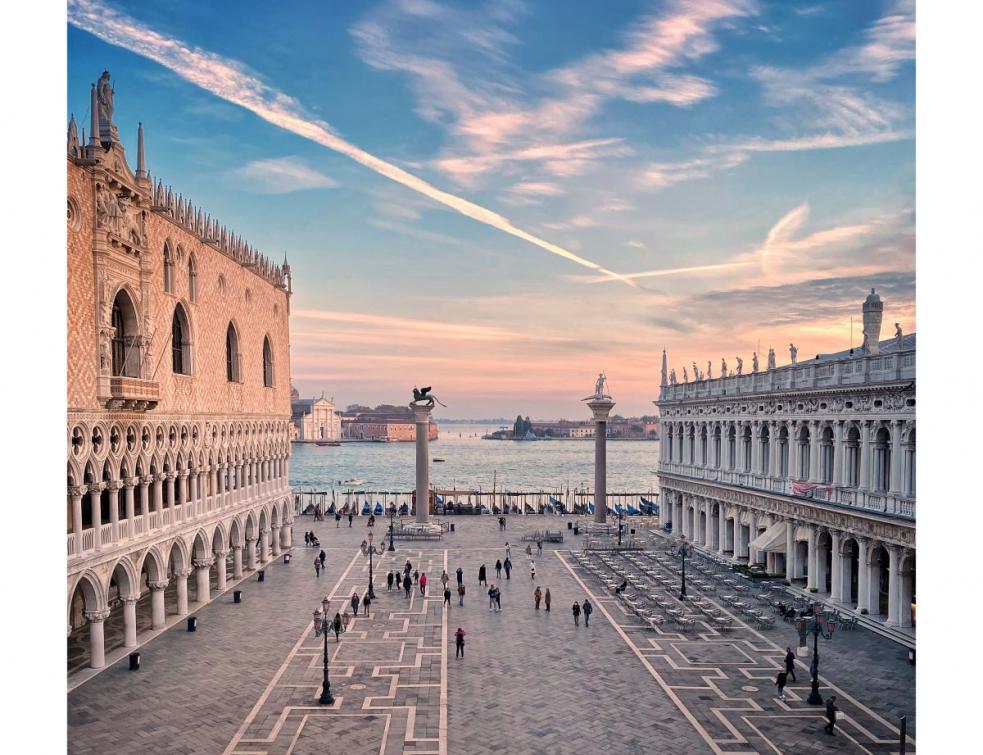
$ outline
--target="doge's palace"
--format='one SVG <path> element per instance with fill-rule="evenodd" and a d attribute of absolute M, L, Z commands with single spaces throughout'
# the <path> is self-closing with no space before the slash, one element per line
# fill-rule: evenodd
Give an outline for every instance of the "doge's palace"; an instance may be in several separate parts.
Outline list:
<path fill-rule="evenodd" d="M 72 118 L 67 143 L 68 294 L 67 435 L 67 618 L 70 672 L 89 666 L 95 669 L 205 602 L 291 545 L 291 493 L 288 483 L 290 420 L 289 311 L 292 279 L 288 263 L 275 264 L 210 215 L 148 174 L 142 124 L 136 137 L 136 171 L 132 170 L 113 119 L 114 93 L 108 71 L 92 87 L 87 139 Z"/>
<path fill-rule="evenodd" d="M 755 353 L 747 370 L 739 356 L 730 366 L 722 359 L 716 379 L 694 363 L 681 381 L 663 358 L 659 406 L 662 426 L 659 471 L 664 521 L 697 546 L 725 559 L 776 574 L 836 608 L 860 615 L 869 626 L 906 643 L 914 641 L 915 591 L 915 336 L 895 325 L 893 337 L 880 340 L 883 302 L 873 290 L 862 305 L 864 341 L 861 347 L 800 361 L 796 345 L 788 344 L 789 363 L 779 367 L 774 349 L 764 359 Z"/>

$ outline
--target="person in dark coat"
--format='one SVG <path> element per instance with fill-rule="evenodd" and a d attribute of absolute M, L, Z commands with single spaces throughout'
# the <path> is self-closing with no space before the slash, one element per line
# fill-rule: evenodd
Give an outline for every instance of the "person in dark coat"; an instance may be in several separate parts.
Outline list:
<path fill-rule="evenodd" d="M 405 592 L 406 598 L 409 600 L 412 586 L 412 581 L 408 573 L 405 573 L 403 579 L 403 588 Z"/>
<path fill-rule="evenodd" d="M 443 593 L 444 601 L 444 605 L 450 606 L 451 592 L 449 587 L 445 587 Z"/>
<path fill-rule="evenodd" d="M 360 601 L 359 597 L 357 592 L 353 592 L 350 602 L 351 603 L 354 615 L 357 616 L 358 614 L 358 608 Z"/>
<path fill-rule="evenodd" d="M 459 566 L 456 571 L 457 584 L 459 585 L 463 584 L 463 569 Z"/>
<path fill-rule="evenodd" d="M 581 608 L 579 603 L 575 601 L 572 606 L 572 610 L 575 626 L 579 626 L 579 619 L 581 612 Z"/>
<path fill-rule="evenodd" d="M 464 657 L 465 635 L 465 631 L 460 627 L 455 631 L 456 657 Z"/>
<path fill-rule="evenodd" d="M 336 613 L 332 625 L 334 631 L 336 635 L 336 641 L 340 642 L 340 635 L 342 628 L 342 621 L 340 613 Z"/>
<path fill-rule="evenodd" d="M 483 585 L 487 586 L 486 572 L 486 568 L 483 563 L 479 568 L 478 572 L 478 576 L 479 586 Z"/>
<path fill-rule="evenodd" d="M 797 681 L 795 673 L 795 656 L 790 647 L 786 647 L 787 652 L 785 658 L 785 669 L 787 674 L 790 675 L 793 682 Z"/>
<path fill-rule="evenodd" d="M 352 527 L 353 517 L 353 513 L 349 512 L 348 517 L 348 519 L 349 527 Z"/>
<path fill-rule="evenodd" d="M 496 575 L 497 580 L 501 580 L 502 563 L 501 560 L 497 560 L 495 565 Z"/>
<path fill-rule="evenodd" d="M 506 574 L 506 579 L 510 581 L 510 573 L 512 568 L 512 564 L 511 559 L 507 557 L 503 564 Z"/>
<path fill-rule="evenodd" d="M 318 557 L 321 563 L 323 570 L 326 557 L 326 555 L 323 549 L 320 552 Z"/>
<path fill-rule="evenodd" d="M 778 689 L 778 695 L 779 699 L 784 701 L 785 699 L 784 689 L 786 685 L 788 675 L 786 671 L 782 671 L 777 674 L 776 681 L 776 685 Z"/>
<path fill-rule="evenodd" d="M 584 617 L 585 623 L 585 627 L 589 627 L 589 618 L 593 610 L 591 603 L 586 598 L 583 602 L 582 610 Z"/>
<path fill-rule="evenodd" d="M 363 596 L 362 600 L 363 610 L 363 615 L 368 616 L 371 600 L 367 591 Z"/>
<path fill-rule="evenodd" d="M 305 547 L 309 545 L 310 541 L 310 533 L 305 531 L 304 536 L 305 543 Z"/>
<path fill-rule="evenodd" d="M 387 591 L 391 591 L 393 586 L 394 580 L 394 573 L 390 570 L 387 575 Z"/>
<path fill-rule="evenodd" d="M 825 728 L 827 734 L 835 736 L 835 732 L 836 714 L 839 709 L 835 704 L 836 696 L 834 695 L 827 700 L 826 707 L 826 715 L 828 722 Z"/>

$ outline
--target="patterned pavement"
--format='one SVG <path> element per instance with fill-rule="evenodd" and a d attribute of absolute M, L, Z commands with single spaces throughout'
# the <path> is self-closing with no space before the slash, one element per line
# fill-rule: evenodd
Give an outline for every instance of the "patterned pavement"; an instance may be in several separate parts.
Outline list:
<path fill-rule="evenodd" d="M 456 530 L 439 542 L 404 542 L 375 561 L 376 600 L 368 617 L 355 618 L 339 642 L 329 639 L 333 708 L 319 706 L 323 646 L 310 629 L 311 613 L 324 593 L 330 593 L 334 612 L 367 583 L 368 565 L 357 549 L 366 527 L 335 529 L 333 521 L 315 524 L 301 516 L 295 525 L 292 564 L 271 564 L 264 584 L 251 575 L 241 585 L 245 602 L 235 606 L 229 592 L 197 611 L 199 631 L 188 634 L 180 624 L 142 647 L 143 669 L 129 673 L 124 659 L 68 694 L 69 753 L 211 753 L 231 755 L 270 753 L 477 753 L 501 751 L 549 753 L 738 752 L 892 752 L 891 729 L 899 713 L 908 713 L 909 734 L 914 734 L 914 671 L 899 648 L 865 631 L 843 634 L 822 648 L 822 680 L 840 690 L 841 728 L 837 738 L 825 737 L 816 709 L 804 703 L 803 672 L 784 705 L 773 697 L 776 650 L 794 639 L 788 624 L 763 633 L 743 629 L 725 638 L 649 630 L 572 557 L 579 544 L 559 517 L 512 517 L 504 533 L 490 517 L 456 517 Z M 504 558 L 504 541 L 512 542 L 513 578 L 501 581 L 502 612 L 489 611 L 485 588 L 477 585 L 477 568 L 484 562 L 493 583 L 495 558 Z M 385 573 L 407 559 L 429 576 L 428 597 L 386 591 Z M 537 580 L 531 580 L 521 535 L 544 527 L 561 528 L 568 541 L 534 553 Z M 463 609 L 454 594 L 450 608 L 444 609 L 438 577 L 445 564 L 454 590 L 454 570 L 461 565 L 467 592 Z M 315 529 L 328 556 L 326 575 L 314 577 L 312 551 L 303 547 L 303 529 Z M 595 608 L 590 627 L 572 625 L 571 602 L 590 596 Z M 533 591 L 536 584 L 552 593 L 552 611 L 534 610 Z M 455 659 L 453 633 L 459 625 L 468 633 L 464 659 Z"/>

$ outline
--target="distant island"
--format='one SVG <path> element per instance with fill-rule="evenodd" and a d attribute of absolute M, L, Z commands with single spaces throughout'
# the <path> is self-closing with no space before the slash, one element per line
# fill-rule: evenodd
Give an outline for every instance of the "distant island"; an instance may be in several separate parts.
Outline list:
<path fill-rule="evenodd" d="M 524 418 L 520 414 L 512 423 L 512 427 L 504 427 L 482 437 L 491 440 L 506 440 L 527 441 L 560 439 L 585 440 L 594 438 L 595 426 L 592 421 L 570 421 L 562 419 L 555 421 L 532 421 L 528 416 Z M 617 440 L 659 440 L 659 422 L 656 416 L 647 416 L 626 418 L 619 415 L 612 415 L 607 424 L 607 438 Z"/>

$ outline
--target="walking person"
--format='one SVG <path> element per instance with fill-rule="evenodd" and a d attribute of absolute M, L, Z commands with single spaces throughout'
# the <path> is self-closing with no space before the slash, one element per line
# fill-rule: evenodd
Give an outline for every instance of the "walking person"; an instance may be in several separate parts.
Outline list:
<path fill-rule="evenodd" d="M 443 586 L 446 590 L 449 580 L 449 577 L 446 571 L 447 570 L 443 570 L 441 575 L 440 580 Z"/>
<path fill-rule="evenodd" d="M 314 562 L 314 566 L 317 579 L 320 577 L 321 567 L 321 563 L 319 559 L 315 557 Z"/>
<path fill-rule="evenodd" d="M 494 588 L 494 596 L 496 608 L 496 612 L 501 612 L 501 591 L 497 585 Z"/>
<path fill-rule="evenodd" d="M 780 671 L 777 675 L 776 680 L 776 684 L 778 691 L 778 698 L 784 701 L 786 699 L 784 691 L 787 681 L 788 674 L 784 671 Z"/>
<path fill-rule="evenodd" d="M 530 567 L 531 579 L 535 579 L 536 570 L 534 561 L 530 561 Z"/>
<path fill-rule="evenodd" d="M 332 623 L 333 629 L 336 635 L 336 642 L 340 642 L 340 634 L 342 630 L 342 619 L 340 613 L 336 613 L 336 614 Z"/>
<path fill-rule="evenodd" d="M 483 585 L 487 586 L 486 572 L 486 568 L 484 564 L 479 567 L 478 574 L 478 578 L 479 586 Z"/>
<path fill-rule="evenodd" d="M 826 707 L 826 715 L 828 722 L 825 728 L 826 733 L 830 735 L 835 735 L 834 729 L 837 718 L 836 714 L 839 709 L 835 704 L 836 696 L 834 695 L 827 700 Z"/>
<path fill-rule="evenodd" d="M 445 586 L 443 594 L 444 600 L 443 605 L 450 606 L 451 592 L 449 588 Z"/>
<path fill-rule="evenodd" d="M 510 574 L 512 566 L 511 560 L 507 557 L 504 563 L 504 567 L 506 574 L 506 580 L 510 580 Z"/>
<path fill-rule="evenodd" d="M 795 659 L 796 657 L 789 646 L 786 647 L 787 652 L 785 658 L 785 668 L 787 675 L 790 675 L 793 682 L 797 681 L 795 673 Z"/>
<path fill-rule="evenodd" d="M 463 584 L 463 569 L 459 566 L 456 571 L 456 577 L 458 586 Z"/>
<path fill-rule="evenodd" d="M 426 586 L 427 582 L 427 578 L 425 573 L 420 575 L 419 584 L 421 596 L 425 596 Z"/>
<path fill-rule="evenodd" d="M 495 587 L 493 586 L 488 589 L 489 605 L 489 609 L 490 611 L 494 609 L 495 597 Z"/>
<path fill-rule="evenodd" d="M 465 631 L 459 626 L 455 633 L 456 658 L 461 657 L 462 659 L 464 655 L 465 637 Z"/>
<path fill-rule="evenodd" d="M 387 591 L 391 591 L 393 587 L 395 575 L 392 571 L 389 571 L 387 575 Z"/>
<path fill-rule="evenodd" d="M 305 547 L 309 546 L 310 542 L 310 533 L 305 531 L 304 535 Z"/>
<path fill-rule="evenodd" d="M 319 559 L 323 570 L 325 562 L 326 556 L 325 551 L 322 549 L 319 554 Z"/>
<path fill-rule="evenodd" d="M 550 589 L 548 587 L 545 592 L 544 597 L 545 611 L 548 612 L 550 611 L 551 597 Z"/>
<path fill-rule="evenodd" d="M 465 588 L 463 582 L 458 584 L 457 590 L 459 598 L 459 605 L 463 607 L 464 606 Z"/>
<path fill-rule="evenodd" d="M 531 545 L 527 545 L 525 551 L 526 554 L 529 559 L 532 560 L 532 552 Z"/>
<path fill-rule="evenodd" d="M 583 601 L 582 610 L 584 617 L 585 627 L 589 627 L 589 617 L 593 611 L 593 607 L 587 598 Z"/>
<path fill-rule="evenodd" d="M 357 617 L 358 613 L 358 609 L 360 601 L 357 591 L 354 591 L 350 601 L 351 606 L 352 604 L 353 614 Z"/>
<path fill-rule="evenodd" d="M 362 600 L 363 612 L 364 617 L 368 617 L 369 613 L 369 609 L 371 600 L 369 595 L 367 591 L 363 596 Z"/>
<path fill-rule="evenodd" d="M 540 603 L 542 598 L 542 594 L 539 586 L 536 586 L 535 590 L 533 595 L 535 603 L 535 610 L 539 611 L 540 607 Z"/>
<path fill-rule="evenodd" d="M 346 633 L 350 621 L 350 617 L 346 610 L 343 614 L 341 619 L 342 623 L 342 631 Z"/>
<path fill-rule="evenodd" d="M 511 558 L 511 548 L 509 542 L 507 541 L 505 545 L 506 555 L 506 559 L 508 562 Z"/>
<path fill-rule="evenodd" d="M 579 619 L 581 612 L 581 608 L 578 602 L 574 601 L 572 606 L 572 610 L 575 626 L 579 626 Z"/>
<path fill-rule="evenodd" d="M 501 560 L 496 560 L 495 568 L 496 572 L 496 579 L 500 581 L 501 580 L 502 564 Z"/>
<path fill-rule="evenodd" d="M 414 584 L 418 584 L 419 582 L 420 574 L 418 570 L 414 570 L 413 575 L 413 580 Z"/>
<path fill-rule="evenodd" d="M 342 518 L 340 513 L 336 512 L 335 515 L 336 524 L 336 528 L 339 528 L 341 519 Z"/>
<path fill-rule="evenodd" d="M 543 549 L 543 544 L 541 539 L 537 541 L 538 555 L 542 557 Z"/>
<path fill-rule="evenodd" d="M 350 528 L 352 527 L 353 517 L 353 513 L 349 511 L 348 516 L 348 523 Z"/>
<path fill-rule="evenodd" d="M 409 600 L 412 586 L 412 582 L 410 577 L 408 573 L 405 573 L 403 579 L 403 586 L 405 593 L 406 598 Z"/>

